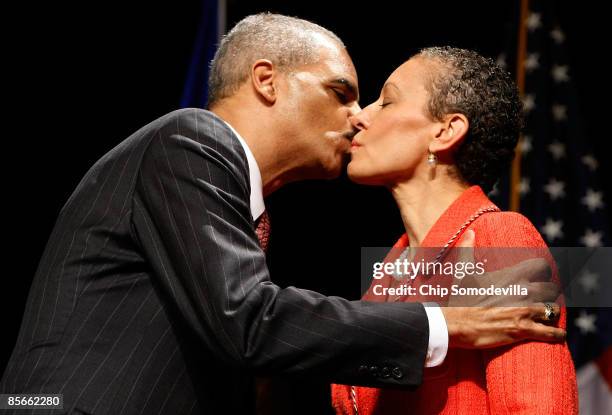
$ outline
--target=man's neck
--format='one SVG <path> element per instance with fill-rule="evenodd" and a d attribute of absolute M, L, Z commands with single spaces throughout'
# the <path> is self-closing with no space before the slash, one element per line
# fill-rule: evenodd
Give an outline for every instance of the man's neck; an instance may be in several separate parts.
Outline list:
<path fill-rule="evenodd" d="M 289 182 L 300 180 L 299 174 L 295 172 L 299 169 L 296 165 L 299 161 L 285 151 L 285 147 L 277 135 L 278 131 L 267 121 L 269 117 L 258 113 L 254 110 L 247 110 L 238 103 L 228 103 L 224 105 L 215 106 L 210 110 L 234 128 L 246 143 L 254 156 L 261 174 L 264 198 Z"/>

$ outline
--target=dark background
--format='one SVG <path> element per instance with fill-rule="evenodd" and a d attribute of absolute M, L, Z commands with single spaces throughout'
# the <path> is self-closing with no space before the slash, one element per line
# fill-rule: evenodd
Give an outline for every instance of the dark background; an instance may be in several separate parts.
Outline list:
<path fill-rule="evenodd" d="M 8 358 L 18 331 L 28 288 L 58 213 L 86 170 L 107 151 L 144 124 L 178 107 L 201 12 L 200 0 L 162 3 L 138 1 L 64 5 L 27 5 L 4 17 L 17 23 L 10 34 L 3 66 L 7 69 L 3 94 L 5 111 L 3 153 L 4 246 L 3 251 L 2 320 L 0 371 Z M 346 43 L 357 67 L 363 105 L 377 98 L 380 86 L 395 67 L 422 47 L 445 44 L 475 49 L 493 58 L 507 46 L 509 32 L 518 15 L 518 1 L 422 2 L 396 2 L 312 1 L 228 1 L 228 28 L 247 14 L 268 10 L 310 19 L 336 32 Z M 271 264 L 273 280 L 281 285 L 293 285 L 335 295 L 358 299 L 360 246 L 391 246 L 403 230 L 394 202 L 384 189 L 359 187 L 342 178 L 338 181 L 299 183 L 280 190 L 266 201 L 272 217 Z M 606 179 L 611 176 L 605 155 L 610 134 L 608 111 L 607 64 L 607 16 L 596 6 L 573 6 L 568 2 L 560 4 L 561 17 L 567 37 L 572 63 L 570 73 L 577 85 L 588 138 L 593 142 Z M 304 413 L 322 413 L 326 400 L 309 399 L 317 387 L 322 397 L 327 391 L 327 384 L 304 380 L 295 383 L 292 392 Z M 607 181 L 606 189 L 609 196 L 612 185 Z"/>

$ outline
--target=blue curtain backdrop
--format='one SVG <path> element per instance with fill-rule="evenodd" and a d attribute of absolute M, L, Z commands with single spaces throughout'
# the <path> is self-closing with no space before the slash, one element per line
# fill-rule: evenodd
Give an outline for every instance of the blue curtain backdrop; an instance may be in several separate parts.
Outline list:
<path fill-rule="evenodd" d="M 180 103 L 181 108 L 190 107 L 206 108 L 208 91 L 207 84 L 209 69 L 209 64 L 213 57 L 219 41 L 225 30 L 225 0 L 202 0 L 202 14 L 196 38 L 184 88 Z"/>

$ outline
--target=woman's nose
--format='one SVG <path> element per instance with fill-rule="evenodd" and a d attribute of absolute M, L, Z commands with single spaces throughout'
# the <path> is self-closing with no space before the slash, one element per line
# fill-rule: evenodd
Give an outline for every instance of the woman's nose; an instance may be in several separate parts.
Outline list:
<path fill-rule="evenodd" d="M 368 129 L 370 124 L 366 113 L 365 110 L 360 111 L 354 115 L 352 115 L 349 119 L 354 128 L 360 130 Z"/>

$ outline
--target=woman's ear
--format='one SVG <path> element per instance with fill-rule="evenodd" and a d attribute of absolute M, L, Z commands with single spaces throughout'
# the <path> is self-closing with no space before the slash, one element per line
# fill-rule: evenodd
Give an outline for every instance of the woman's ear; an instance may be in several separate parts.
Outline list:
<path fill-rule="evenodd" d="M 440 127 L 436 133 L 435 137 L 430 144 L 429 151 L 433 153 L 437 153 L 441 151 L 446 151 L 458 145 L 466 136 L 469 128 L 469 122 L 466 116 L 460 113 L 454 113 L 456 114 L 451 114 L 446 117 L 444 122 L 440 123 Z"/>
<path fill-rule="evenodd" d="M 260 59 L 255 61 L 252 67 L 251 74 L 251 79 L 254 90 L 259 97 L 270 104 L 273 104 L 277 99 L 275 82 L 277 73 L 273 63 L 271 61 L 264 59 Z"/>

